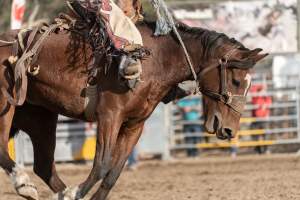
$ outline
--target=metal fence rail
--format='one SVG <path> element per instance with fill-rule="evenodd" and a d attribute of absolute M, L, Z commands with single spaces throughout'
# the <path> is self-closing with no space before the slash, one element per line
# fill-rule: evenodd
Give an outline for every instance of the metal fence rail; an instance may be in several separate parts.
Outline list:
<path fill-rule="evenodd" d="M 240 121 L 240 130 L 237 135 L 236 138 L 230 141 L 220 141 L 213 135 L 203 132 L 184 132 L 183 127 L 187 125 L 199 125 L 203 124 L 203 120 L 197 120 L 191 121 L 183 119 L 181 114 L 177 105 L 171 105 L 169 111 L 171 114 L 170 121 L 170 150 L 173 151 L 193 149 L 209 149 L 238 148 L 247 147 L 266 146 L 282 144 L 300 144 L 299 117 L 299 106 L 300 102 L 299 97 L 299 79 L 293 79 L 283 78 L 280 80 L 287 80 L 282 82 L 280 87 L 276 86 L 272 80 L 266 80 L 266 78 L 257 77 L 253 84 L 264 84 L 268 85 L 268 89 L 266 92 L 258 93 L 249 93 L 244 114 Z M 272 105 L 265 106 L 271 110 L 271 115 L 267 117 L 253 117 L 251 112 L 260 106 L 251 104 L 251 98 L 261 96 L 268 96 L 272 98 Z M 189 138 L 199 138 L 200 142 L 193 144 L 189 143 Z M 253 128 L 253 123 L 261 123 L 265 126 L 261 128 Z M 187 97 L 190 98 L 201 98 L 201 96 Z"/>
<path fill-rule="evenodd" d="M 299 79 L 293 80 L 287 79 L 281 83 L 280 87 L 276 86 L 272 80 L 255 79 L 253 84 L 262 83 L 267 84 L 268 88 L 267 92 L 261 93 L 250 93 L 248 96 L 248 102 L 245 108 L 245 112 L 240 121 L 241 128 L 237 135 L 236 139 L 231 141 L 220 141 L 213 135 L 203 132 L 183 132 L 183 127 L 187 125 L 202 125 L 204 121 L 200 119 L 192 121 L 187 120 L 183 120 L 177 105 L 169 105 L 166 107 L 160 106 L 149 121 L 149 125 L 146 128 L 141 140 L 141 147 L 148 152 L 161 153 L 163 158 L 167 159 L 170 152 L 185 151 L 189 149 L 215 149 L 238 148 L 275 145 L 282 144 L 300 144 L 300 139 L 299 122 L 300 116 L 299 107 L 300 103 L 299 96 Z M 60 115 L 57 130 L 57 145 L 55 154 L 56 160 L 64 162 L 69 161 L 90 160 L 94 159 L 96 138 L 95 139 L 96 125 L 82 122 L 61 116 Z M 33 162 L 33 153 L 30 139 L 24 134 L 20 134 L 14 143 L 10 141 L 10 155 L 15 158 L 18 163 L 22 163 L 29 164 Z M 251 104 L 251 98 L 260 95 L 269 95 L 273 99 L 272 104 L 267 106 L 271 111 L 270 117 L 253 117 L 251 112 L 259 107 Z M 266 127 L 258 128 L 253 128 L 251 125 L 258 122 L 263 122 Z M 195 137 L 201 140 L 195 144 L 187 141 Z M 201 99 L 201 96 L 193 96 L 187 98 L 194 99 L 192 98 Z"/>

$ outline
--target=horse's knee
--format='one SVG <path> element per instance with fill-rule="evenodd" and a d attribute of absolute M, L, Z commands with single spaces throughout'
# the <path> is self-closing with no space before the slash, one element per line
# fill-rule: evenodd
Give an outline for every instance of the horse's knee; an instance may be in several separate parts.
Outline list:
<path fill-rule="evenodd" d="M 101 183 L 101 188 L 105 189 L 106 190 L 111 190 L 114 186 L 117 180 L 117 178 L 111 177 L 110 177 L 106 179 Z"/>
<path fill-rule="evenodd" d="M 104 161 L 100 168 L 99 172 L 98 179 L 100 179 L 104 178 L 107 174 L 109 172 L 110 168 L 109 166 L 110 166 L 108 161 L 105 162 Z"/>
<path fill-rule="evenodd" d="M 95 165 L 93 167 L 93 172 L 95 176 L 96 174 L 96 181 L 97 181 L 105 177 L 110 170 L 111 168 L 111 154 L 110 150 L 106 149 L 103 149 L 104 153 L 102 156 L 99 156 L 99 149 L 98 149 L 96 154 L 95 161 L 94 159 Z"/>

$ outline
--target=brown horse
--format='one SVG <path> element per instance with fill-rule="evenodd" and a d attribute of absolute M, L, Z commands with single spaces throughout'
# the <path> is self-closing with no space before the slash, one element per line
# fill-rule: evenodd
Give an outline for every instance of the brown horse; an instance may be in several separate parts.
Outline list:
<path fill-rule="evenodd" d="M 33 77 L 29 76 L 28 94 L 24 105 L 16 108 L 8 104 L 7 100 L 0 93 L 0 166 L 11 176 L 18 194 L 28 199 L 38 199 L 37 191 L 27 175 L 9 157 L 7 151 L 7 145 L 10 132 L 21 129 L 28 133 L 32 140 L 34 149 L 34 170 L 58 196 L 58 199 L 82 199 L 98 181 L 103 180 L 92 200 L 104 200 L 117 180 L 132 149 L 140 137 L 145 120 L 149 117 L 157 105 L 174 86 L 181 82 L 192 79 L 192 74 L 187 64 L 182 48 L 172 34 L 162 37 L 152 37 L 155 23 L 137 25 L 143 36 L 144 43 L 152 52 L 151 56 L 143 62 L 143 69 L 142 82 L 132 91 L 127 89 L 118 79 L 116 66 L 110 68 L 108 74 L 101 74 L 99 78 L 99 96 L 96 111 L 96 119 L 84 117 L 84 89 L 86 85 L 87 78 L 85 57 L 92 54 L 87 44 L 74 39 L 68 31 L 63 31 L 51 34 L 46 41 L 37 61 L 40 68 L 39 74 Z M 179 31 L 188 49 L 200 82 L 199 86 L 204 95 L 205 127 L 211 133 L 216 133 L 219 138 L 224 139 L 234 136 L 238 129 L 240 117 L 249 85 L 249 78 L 248 71 L 267 54 L 258 54 L 262 49 L 256 49 L 251 51 L 235 40 L 216 32 L 198 28 L 190 28 L 183 25 L 178 25 Z M 71 189 L 66 187 L 57 175 L 54 162 L 55 132 L 58 113 L 63 115 L 88 121 L 96 121 L 98 126 L 97 131 L 97 139 L 96 154 L 93 167 L 87 179 L 77 187 Z M 13 80 L 11 76 L 12 72 L 8 59 L 12 52 L 12 46 L 0 47 L 0 85 L 12 93 Z M 7 36 L 3 35 L 1 39 L 9 40 L 15 33 L 11 33 Z M 75 63 L 73 59 L 76 55 Z"/>

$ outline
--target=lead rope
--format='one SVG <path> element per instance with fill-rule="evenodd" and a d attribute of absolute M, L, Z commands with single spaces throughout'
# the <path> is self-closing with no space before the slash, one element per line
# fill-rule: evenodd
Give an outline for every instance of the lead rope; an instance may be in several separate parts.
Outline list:
<path fill-rule="evenodd" d="M 176 27 L 173 17 L 170 13 L 166 4 L 164 1 L 165 0 L 151 0 L 151 2 L 154 8 L 156 9 L 157 13 L 159 19 L 157 20 L 164 24 L 163 26 L 160 26 L 165 28 L 166 22 L 168 26 L 171 27 L 180 43 L 184 51 L 184 53 L 191 71 L 194 79 L 194 94 L 200 93 L 198 86 L 197 73 L 196 75 L 195 69 L 193 65 L 190 57 L 186 47 Z M 166 17 L 163 19 L 161 15 L 162 14 Z M 164 31 L 161 32 L 165 32 L 165 29 Z"/>

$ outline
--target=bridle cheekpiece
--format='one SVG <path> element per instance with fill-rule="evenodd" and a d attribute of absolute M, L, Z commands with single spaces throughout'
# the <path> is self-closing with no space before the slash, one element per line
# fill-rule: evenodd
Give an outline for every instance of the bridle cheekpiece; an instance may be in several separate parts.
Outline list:
<path fill-rule="evenodd" d="M 239 114 L 243 114 L 242 113 L 244 109 L 244 106 L 246 102 L 246 94 L 242 95 L 233 94 L 232 92 L 228 91 L 227 82 L 227 70 L 230 66 L 229 65 L 229 61 L 231 57 L 236 50 L 238 48 L 234 48 L 223 57 L 218 60 L 218 65 L 216 66 L 211 66 L 204 69 L 199 73 L 199 75 L 198 79 L 201 79 L 206 73 L 215 68 L 220 68 L 220 76 L 221 88 L 220 92 L 216 92 L 209 89 L 204 88 L 200 87 L 200 83 L 199 86 L 200 90 L 202 94 L 211 98 L 222 102 L 229 107 Z"/>

